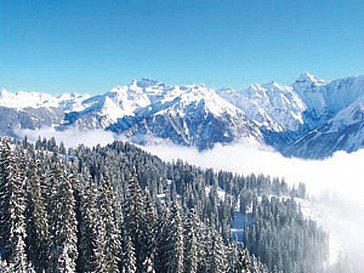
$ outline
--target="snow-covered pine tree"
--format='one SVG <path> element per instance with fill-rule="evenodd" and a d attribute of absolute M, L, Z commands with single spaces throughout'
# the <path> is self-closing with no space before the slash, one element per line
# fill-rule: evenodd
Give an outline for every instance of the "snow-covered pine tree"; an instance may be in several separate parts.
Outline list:
<path fill-rule="evenodd" d="M 199 244 L 199 246 L 197 250 L 198 262 L 198 268 L 197 272 L 200 273 L 210 272 L 210 262 L 211 258 L 210 256 L 212 252 L 212 238 L 211 229 L 207 227 L 204 223 L 199 222 L 198 225 L 198 231 L 197 236 Z"/>
<path fill-rule="evenodd" d="M 74 158 L 72 162 L 72 163 L 67 164 L 69 168 L 69 171 L 72 175 L 69 177 L 73 192 L 74 201 L 75 201 L 74 207 L 75 215 L 77 223 L 76 231 L 77 241 L 77 249 L 79 253 L 80 251 L 81 235 L 81 228 L 80 226 L 82 221 L 81 208 L 82 191 L 81 186 L 81 181 L 82 177 L 79 175 L 78 170 L 78 158 Z M 80 265 L 79 258 L 80 260 L 80 255 L 78 255 L 78 259 L 76 261 L 76 272 L 80 271 L 79 267 Z M 58 149 L 61 157 L 63 157 L 65 152 L 64 150 L 62 153 L 63 146 L 61 142 L 59 149 Z"/>
<path fill-rule="evenodd" d="M 165 261 L 166 269 L 165 273 L 183 273 L 183 227 L 180 209 L 178 203 L 173 202 L 171 206 L 171 210 L 170 212 L 168 224 L 166 232 L 167 239 L 165 243 L 166 245 L 166 259 Z"/>
<path fill-rule="evenodd" d="M 221 235 L 219 234 L 214 230 L 212 232 L 212 243 L 211 250 L 212 250 L 210 254 L 211 255 L 210 270 L 211 273 L 225 273 L 227 268 L 227 262 L 225 250 L 225 246 L 222 239 Z"/>
<path fill-rule="evenodd" d="M 126 233 L 124 240 L 123 239 L 124 243 L 123 264 L 123 268 L 122 273 L 134 273 L 137 271 L 136 264 L 135 249 L 133 245 L 132 241 L 129 235 L 127 234 Z"/>
<path fill-rule="evenodd" d="M 26 245 L 27 255 L 29 260 L 34 266 L 35 272 L 42 272 L 45 268 L 46 265 L 44 257 L 46 256 L 46 244 L 48 236 L 48 226 L 46 208 L 46 203 L 42 195 L 42 189 L 41 191 L 42 184 L 41 179 L 44 177 L 39 174 L 41 163 L 39 159 L 34 160 L 35 156 L 33 152 L 29 150 L 28 155 L 26 177 L 27 175 L 26 192 L 26 228 L 27 232 Z"/>
<path fill-rule="evenodd" d="M 50 235 L 48 243 L 48 262 L 46 270 L 47 273 L 72 273 L 76 272 L 76 261 L 78 257 L 77 242 L 77 223 L 75 211 L 75 203 L 72 186 L 70 180 L 74 178 L 75 174 L 71 172 L 69 174 L 66 163 L 63 163 L 55 156 L 49 181 L 51 183 L 57 183 L 50 187 L 52 190 L 49 203 L 49 210 L 51 213 L 49 216 L 49 227 Z"/>
<path fill-rule="evenodd" d="M 124 208 L 124 226 L 126 235 L 130 236 L 131 241 L 135 249 L 137 270 L 139 273 L 143 265 L 144 260 L 147 255 L 145 251 L 149 246 L 147 241 L 145 240 L 150 236 L 144 232 L 149 233 L 149 223 L 146 223 L 146 213 L 145 209 L 146 207 L 144 197 L 140 188 L 135 172 L 128 181 L 128 186 L 126 190 Z"/>
<path fill-rule="evenodd" d="M 238 249 L 236 243 L 237 242 L 229 242 L 226 247 L 226 255 L 228 268 L 227 269 L 227 273 L 238 273 L 238 271 L 236 269 L 236 262 L 238 258 Z"/>
<path fill-rule="evenodd" d="M 100 224 L 102 220 L 99 216 L 99 212 L 97 206 L 97 189 L 96 185 L 89 176 L 88 173 L 84 173 L 82 177 L 83 181 L 84 187 L 80 202 L 81 208 L 80 207 L 81 215 L 81 221 L 79 225 L 80 229 L 79 255 L 78 266 L 78 270 L 81 272 L 95 273 L 100 272 L 104 272 L 102 260 L 103 252 L 102 248 L 103 244 L 102 232 L 100 230 Z"/>
<path fill-rule="evenodd" d="M 105 176 L 101 175 L 100 180 L 101 185 L 98 200 L 99 211 L 102 221 L 100 229 L 103 246 L 103 262 L 102 260 L 104 271 L 106 273 L 119 273 L 119 267 L 121 251 L 121 245 L 120 232 L 118 229 L 117 219 L 115 219 L 114 208 L 113 204 L 114 200 L 113 191 L 109 181 Z"/>
<path fill-rule="evenodd" d="M 246 249 L 242 248 L 241 248 L 238 253 L 237 260 L 235 265 L 236 271 L 234 272 L 245 273 L 250 273 L 251 264 L 249 255 Z"/>
<path fill-rule="evenodd" d="M 198 265 L 198 245 L 197 236 L 198 221 L 194 209 L 191 209 L 188 215 L 185 219 L 184 228 L 184 273 L 196 273 Z"/>
<path fill-rule="evenodd" d="M 143 271 L 148 267 L 153 268 L 155 251 L 155 230 L 156 220 L 157 214 L 156 216 L 156 211 L 151 198 L 148 191 L 146 191 L 144 198 L 145 211 L 144 216 L 144 221 L 142 222 L 143 238 L 142 237 L 143 243 L 142 257 L 143 263 Z"/>
<path fill-rule="evenodd" d="M 158 209 L 156 225 L 155 230 L 155 253 L 154 257 L 155 271 L 159 273 L 160 272 L 164 272 L 166 271 L 166 267 L 165 262 L 167 260 L 166 255 L 167 257 L 167 247 L 166 243 L 167 239 L 168 219 L 169 212 L 168 207 L 165 206 L 165 204 L 158 204 L 160 205 L 156 208 Z"/>
<path fill-rule="evenodd" d="M 25 202 L 23 184 L 24 179 L 23 170 L 19 169 L 17 162 L 25 160 L 22 158 L 17 159 L 11 148 L 9 139 L 5 138 L 1 139 L 0 164 L 0 245 L 3 246 L 3 259 L 12 264 L 15 271 L 21 273 L 25 273 L 28 267 L 28 263 L 25 251 L 25 240 L 26 236 L 25 219 Z"/>

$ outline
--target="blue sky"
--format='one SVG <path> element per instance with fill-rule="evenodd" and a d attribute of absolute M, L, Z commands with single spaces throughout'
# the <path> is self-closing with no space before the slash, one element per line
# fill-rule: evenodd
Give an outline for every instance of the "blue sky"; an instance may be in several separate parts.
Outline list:
<path fill-rule="evenodd" d="M 245 1 L 187 0 L 127 0 L 123 1 L 109 0 L 98 1 L 92 0 L 83 1 L 1 0 L 0 5 L 0 87 L 12 90 L 36 90 L 55 93 L 76 91 L 94 93 L 109 91 L 115 85 L 128 83 L 133 79 L 150 78 L 174 84 L 204 83 L 213 88 L 225 87 L 242 88 L 253 82 L 267 82 L 273 80 L 290 84 L 301 72 L 309 71 L 325 79 L 332 79 L 352 75 L 364 74 L 364 1 L 311 0 L 299 1 L 272 0 L 268 1 L 254 0 Z"/>

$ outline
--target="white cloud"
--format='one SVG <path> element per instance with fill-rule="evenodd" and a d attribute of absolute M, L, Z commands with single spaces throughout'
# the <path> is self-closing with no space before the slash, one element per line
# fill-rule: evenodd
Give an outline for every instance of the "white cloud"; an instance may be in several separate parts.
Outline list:
<path fill-rule="evenodd" d="M 48 127 L 37 130 L 31 130 L 27 129 L 21 130 L 16 134 L 22 138 L 27 135 L 29 141 L 33 142 L 37 140 L 39 136 L 42 138 L 44 137 L 48 139 L 54 137 L 57 142 L 63 142 L 66 147 L 76 147 L 81 144 L 89 146 L 96 146 L 97 144 L 104 145 L 108 144 L 113 142 L 116 138 L 112 132 L 107 132 L 103 130 L 80 130 L 75 127 L 71 127 L 70 129 L 59 131 L 52 127 Z"/>
<path fill-rule="evenodd" d="M 287 182 L 293 184 L 304 182 L 307 186 L 309 193 L 314 195 L 320 201 L 319 207 L 321 215 L 320 219 L 325 228 L 330 232 L 330 241 L 333 245 L 338 242 L 341 248 L 352 255 L 357 256 L 359 261 L 364 261 L 364 255 L 361 250 L 364 243 L 364 236 L 362 236 L 362 229 L 364 225 L 364 181 L 363 177 L 364 159 L 364 150 L 349 154 L 342 152 L 338 152 L 332 157 L 323 161 L 315 160 L 305 160 L 294 158 L 287 158 L 267 147 L 257 146 L 250 144 L 238 144 L 225 146 L 217 145 L 211 150 L 200 152 L 193 148 L 184 147 L 161 141 L 155 141 L 153 145 L 147 146 L 142 148 L 160 157 L 164 160 L 181 159 L 198 166 L 209 168 L 220 169 L 242 174 L 258 173 L 278 177 L 284 177 Z M 31 130 L 22 130 L 17 133 L 21 137 L 27 136 L 30 141 L 35 141 L 39 136 L 48 138 L 55 137 L 57 141 L 61 141 L 68 147 L 74 147 L 80 144 L 94 146 L 98 144 L 105 145 L 112 142 L 117 138 L 113 133 L 102 130 L 95 130 L 87 131 L 74 128 L 63 131 L 58 131 L 51 127 L 35 131 Z"/>
<path fill-rule="evenodd" d="M 200 153 L 196 149 L 183 147 L 175 145 L 152 145 L 143 148 L 165 160 L 170 160 L 179 158 L 198 166 L 226 170 L 242 174 L 259 173 L 279 177 L 284 177 L 287 182 L 292 184 L 305 183 L 310 194 L 314 195 L 319 202 L 318 207 L 321 215 L 320 220 L 322 224 L 330 233 L 331 250 L 335 249 L 335 243 L 339 243 L 341 248 L 347 253 L 359 256 L 363 261 L 362 247 L 364 243 L 364 238 L 362 231 L 364 224 L 364 150 L 349 154 L 344 152 L 335 153 L 332 157 L 325 160 L 306 160 L 294 158 L 287 158 L 267 147 L 238 144 L 226 146 L 217 145 L 214 149 Z"/>

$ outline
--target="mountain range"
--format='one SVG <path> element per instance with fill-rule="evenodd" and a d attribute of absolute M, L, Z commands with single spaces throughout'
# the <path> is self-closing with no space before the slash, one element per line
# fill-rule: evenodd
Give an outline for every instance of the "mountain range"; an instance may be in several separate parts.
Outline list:
<path fill-rule="evenodd" d="M 161 139 L 169 140 L 177 144 L 196 147 L 200 150 L 212 148 L 216 143 L 227 144 L 236 142 L 265 144 L 271 146 L 286 156 L 293 156 L 305 158 L 325 158 L 340 150 L 352 152 L 364 147 L 364 76 L 344 78 L 327 82 L 307 73 L 303 73 L 290 86 L 273 82 L 262 84 L 255 83 L 242 90 L 225 89 L 213 90 L 202 84 L 190 85 L 167 85 L 157 81 L 146 79 L 132 82 L 124 86 L 118 86 L 101 95 L 92 96 L 83 94 L 65 94 L 55 96 L 34 92 L 18 92 L 14 93 L 4 90 L 0 92 L 0 134 L 16 137 L 21 129 L 37 130 L 44 127 L 51 127 L 60 130 L 76 127 L 82 130 L 101 129 L 111 131 L 121 138 L 140 144 L 144 144 Z"/>

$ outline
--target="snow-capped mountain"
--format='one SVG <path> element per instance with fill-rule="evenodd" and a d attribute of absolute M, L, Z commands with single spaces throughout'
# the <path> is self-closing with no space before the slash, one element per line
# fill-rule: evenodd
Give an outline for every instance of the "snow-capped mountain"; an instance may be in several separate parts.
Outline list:
<path fill-rule="evenodd" d="M 364 146 L 364 131 L 363 127 L 364 123 L 363 107 L 364 95 L 364 76 L 356 77 L 350 77 L 333 81 L 325 84 L 326 82 L 306 73 L 307 77 L 301 77 L 292 85 L 294 89 L 300 96 L 307 107 L 305 114 L 305 123 L 308 129 L 282 148 L 281 150 L 284 154 L 292 156 L 298 156 L 308 158 L 320 158 L 332 155 L 334 152 L 342 150 L 349 152 L 356 151 Z"/>
<path fill-rule="evenodd" d="M 319 115 L 326 111 L 329 111 L 334 114 L 347 107 L 364 94 L 364 76 L 358 77 L 352 77 L 340 79 L 327 83 L 307 73 L 300 76 L 293 84 L 293 88 L 302 99 L 307 106 L 307 108 Z"/>
<path fill-rule="evenodd" d="M 179 86 L 169 86 L 155 81 L 145 80 L 139 81 L 134 81 L 127 86 L 117 87 L 101 96 L 97 96 L 84 101 L 82 105 L 88 105 L 83 110 L 66 113 L 64 126 L 77 125 L 87 129 L 101 128 L 113 131 L 130 138 L 139 143 L 143 143 L 152 137 L 169 139 L 178 144 L 193 145 L 201 149 L 211 148 L 215 143 L 228 143 L 240 138 L 262 142 L 263 138 L 258 127 L 246 117 L 242 111 L 217 95 L 215 91 L 207 88 L 203 85 Z"/>
<path fill-rule="evenodd" d="M 282 149 L 283 153 L 292 156 L 296 156 L 308 158 L 318 158 L 330 156 L 337 151 L 343 150 L 348 152 L 352 152 L 364 147 L 364 96 L 362 96 L 347 107 L 342 109 L 334 116 L 318 127 L 310 131 L 299 138 L 289 145 Z"/>
<path fill-rule="evenodd" d="M 42 127 L 57 127 L 64 121 L 65 112 L 78 110 L 82 109 L 81 102 L 88 98 L 88 95 L 70 94 L 64 94 L 57 97 L 42 93 L 36 92 L 26 92 L 24 91 L 13 93 L 3 90 L 0 93 L 0 135 L 6 135 L 15 137 L 20 129 L 27 129 L 36 130 Z"/>
<path fill-rule="evenodd" d="M 119 119 L 118 122 L 110 127 L 111 130 L 133 136 L 134 141 L 142 142 L 145 141 L 145 136 L 151 136 L 169 139 L 178 144 L 191 145 L 195 146 L 201 149 L 211 148 L 215 143 L 229 143 L 237 139 L 241 139 L 245 141 L 262 142 L 263 138 L 258 126 L 244 115 L 244 112 L 218 96 L 215 91 L 208 89 L 203 85 L 191 85 L 193 86 L 169 87 L 164 91 L 159 93 L 164 95 L 160 97 L 158 101 L 136 112 L 135 117 L 129 116 Z"/>
<path fill-rule="evenodd" d="M 303 113 L 306 109 L 306 106 L 300 98 L 294 91 L 292 87 L 281 85 L 275 82 L 264 84 L 253 84 L 246 89 L 236 92 L 230 89 L 222 89 L 218 91 L 219 95 L 236 106 L 241 109 L 246 113 L 247 117 L 266 129 L 278 132 L 287 131 L 296 131 L 304 123 L 303 118 Z"/>
<path fill-rule="evenodd" d="M 347 78 L 326 82 L 308 73 L 303 73 L 289 86 L 273 82 L 262 84 L 255 83 L 244 89 L 236 91 L 229 89 L 212 90 L 202 84 L 177 86 L 146 79 L 132 82 L 124 86 L 118 86 L 101 95 L 93 96 L 75 94 L 55 96 L 34 92 L 22 92 L 12 93 L 4 90 L 0 92 L 0 134 L 14 136 L 20 129 L 29 129 L 36 130 L 42 127 L 52 127 L 64 130 L 73 125 L 83 130 L 103 129 L 112 131 L 124 138 L 140 143 L 145 143 L 153 139 L 166 139 L 176 143 L 206 149 L 217 143 L 224 144 L 245 141 L 263 143 L 273 146 L 286 155 L 320 158 L 330 155 L 337 150 L 354 151 L 364 146 L 364 76 Z"/>
<path fill-rule="evenodd" d="M 42 93 L 36 92 L 30 92 L 22 91 L 14 93 L 9 92 L 4 89 L 0 93 L 0 106 L 20 110 L 30 108 L 36 109 L 39 108 L 59 108 L 66 111 L 71 111 L 80 110 L 80 103 L 90 96 L 86 94 L 84 95 L 72 93 L 73 94 L 63 94 L 57 97 Z"/>

